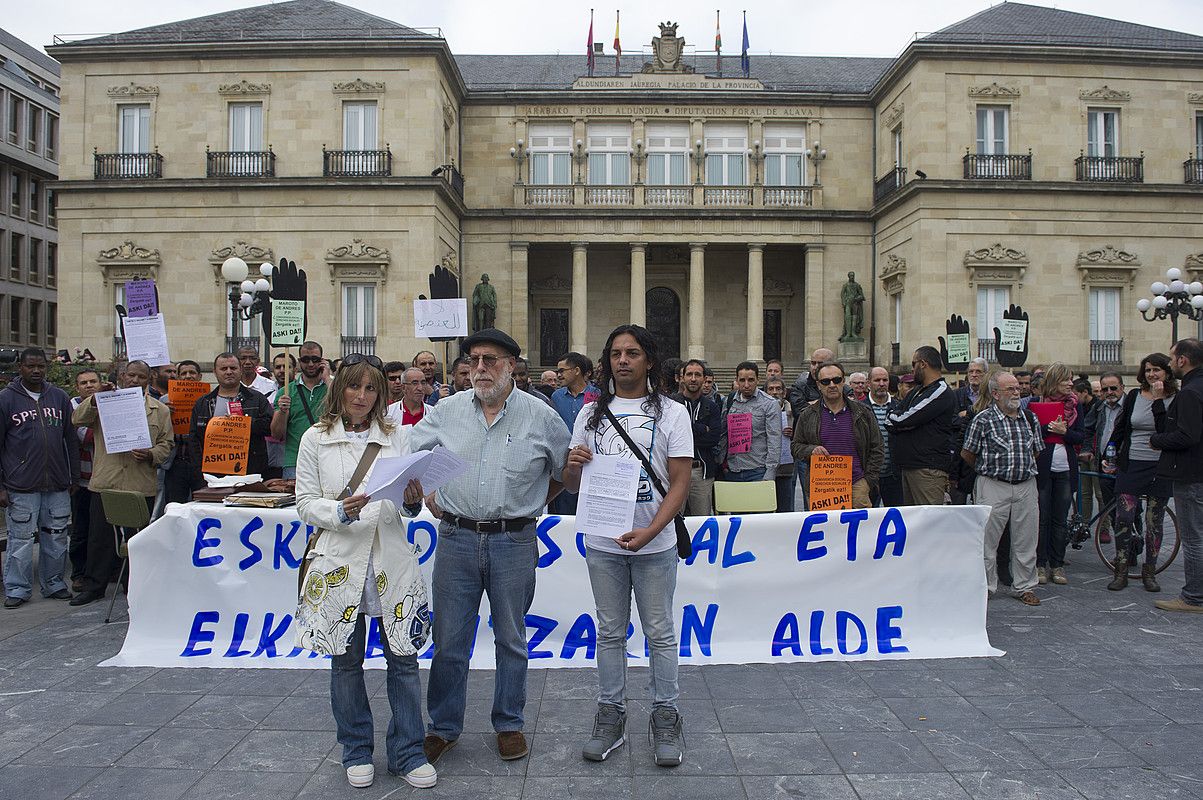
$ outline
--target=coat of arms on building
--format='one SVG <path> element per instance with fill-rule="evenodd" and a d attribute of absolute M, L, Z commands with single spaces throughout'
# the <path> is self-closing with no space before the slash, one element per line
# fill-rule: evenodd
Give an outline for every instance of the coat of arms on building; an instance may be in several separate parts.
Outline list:
<path fill-rule="evenodd" d="M 684 38 L 676 35 L 678 23 L 667 22 L 660 24 L 660 36 L 652 39 L 653 55 L 653 61 L 645 63 L 642 69 L 642 73 L 693 73 L 695 68 L 682 62 L 682 58 L 685 42 Z"/>

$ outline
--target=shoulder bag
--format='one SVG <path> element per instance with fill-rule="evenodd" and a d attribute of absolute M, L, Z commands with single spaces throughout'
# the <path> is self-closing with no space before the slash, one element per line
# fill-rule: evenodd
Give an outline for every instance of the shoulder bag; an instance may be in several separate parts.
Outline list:
<path fill-rule="evenodd" d="M 349 497 L 362 481 L 379 453 L 382 446 L 379 442 L 369 442 L 366 447 L 349 481 L 336 499 L 340 501 Z M 310 563 L 309 557 L 325 529 L 320 529 L 308 540 L 298 572 L 298 593 L 302 592 Z"/>
<path fill-rule="evenodd" d="M 631 439 L 625 429 L 614 416 L 607 406 L 604 410 L 605 417 L 619 434 L 629 449 L 638 459 L 653 485 L 656 491 L 660 493 L 663 499 L 667 499 L 667 492 L 664 485 L 653 468 L 649 457 Z M 692 543 L 682 514 L 678 511 L 674 515 L 674 523 L 676 534 L 678 556 L 682 559 L 689 558 L 692 554 Z"/>

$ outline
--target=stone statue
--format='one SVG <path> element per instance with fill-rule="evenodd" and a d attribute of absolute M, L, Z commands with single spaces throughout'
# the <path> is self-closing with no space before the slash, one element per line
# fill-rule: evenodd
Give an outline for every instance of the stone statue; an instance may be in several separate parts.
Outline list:
<path fill-rule="evenodd" d="M 661 33 L 660 37 L 654 37 L 652 41 L 653 53 L 653 61 L 645 63 L 642 69 L 643 73 L 691 73 L 695 70 L 691 65 L 685 64 L 682 60 L 685 38 L 677 36 L 678 23 L 666 22 L 659 25 Z"/>
<path fill-rule="evenodd" d="M 473 330 L 477 331 L 495 327 L 497 300 L 496 290 L 490 283 L 490 276 L 485 272 L 481 277 L 481 281 L 474 289 L 472 297 L 473 319 Z"/>
<path fill-rule="evenodd" d="M 860 342 L 864 340 L 860 334 L 863 328 L 864 315 L 863 310 L 865 299 L 862 287 L 855 281 L 855 272 L 848 272 L 848 281 L 842 288 L 841 297 L 844 313 L 843 333 L 838 341 L 845 342 Z"/>

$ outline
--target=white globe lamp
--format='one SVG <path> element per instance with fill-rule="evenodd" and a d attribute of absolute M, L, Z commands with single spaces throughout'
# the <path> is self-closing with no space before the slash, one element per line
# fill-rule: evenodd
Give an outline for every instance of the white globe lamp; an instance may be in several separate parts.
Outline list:
<path fill-rule="evenodd" d="M 249 269 L 245 261 L 238 257 L 234 256 L 227 259 L 223 262 L 221 269 L 222 274 L 226 281 L 230 283 L 239 283 L 246 279 L 249 273 Z"/>

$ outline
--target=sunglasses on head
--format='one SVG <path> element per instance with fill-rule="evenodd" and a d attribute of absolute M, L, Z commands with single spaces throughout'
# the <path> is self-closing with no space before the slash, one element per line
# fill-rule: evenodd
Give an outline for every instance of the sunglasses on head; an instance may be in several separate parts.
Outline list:
<path fill-rule="evenodd" d="M 383 363 L 381 359 L 374 355 L 366 355 L 357 353 L 353 353 L 343 358 L 341 362 L 341 366 L 352 366 L 359 363 L 364 362 L 379 370 L 383 370 Z"/>
<path fill-rule="evenodd" d="M 818 379 L 818 383 L 823 386 L 827 386 L 831 384 L 840 385 L 844 382 L 844 376 L 836 376 L 838 377 L 822 378 Z"/>

